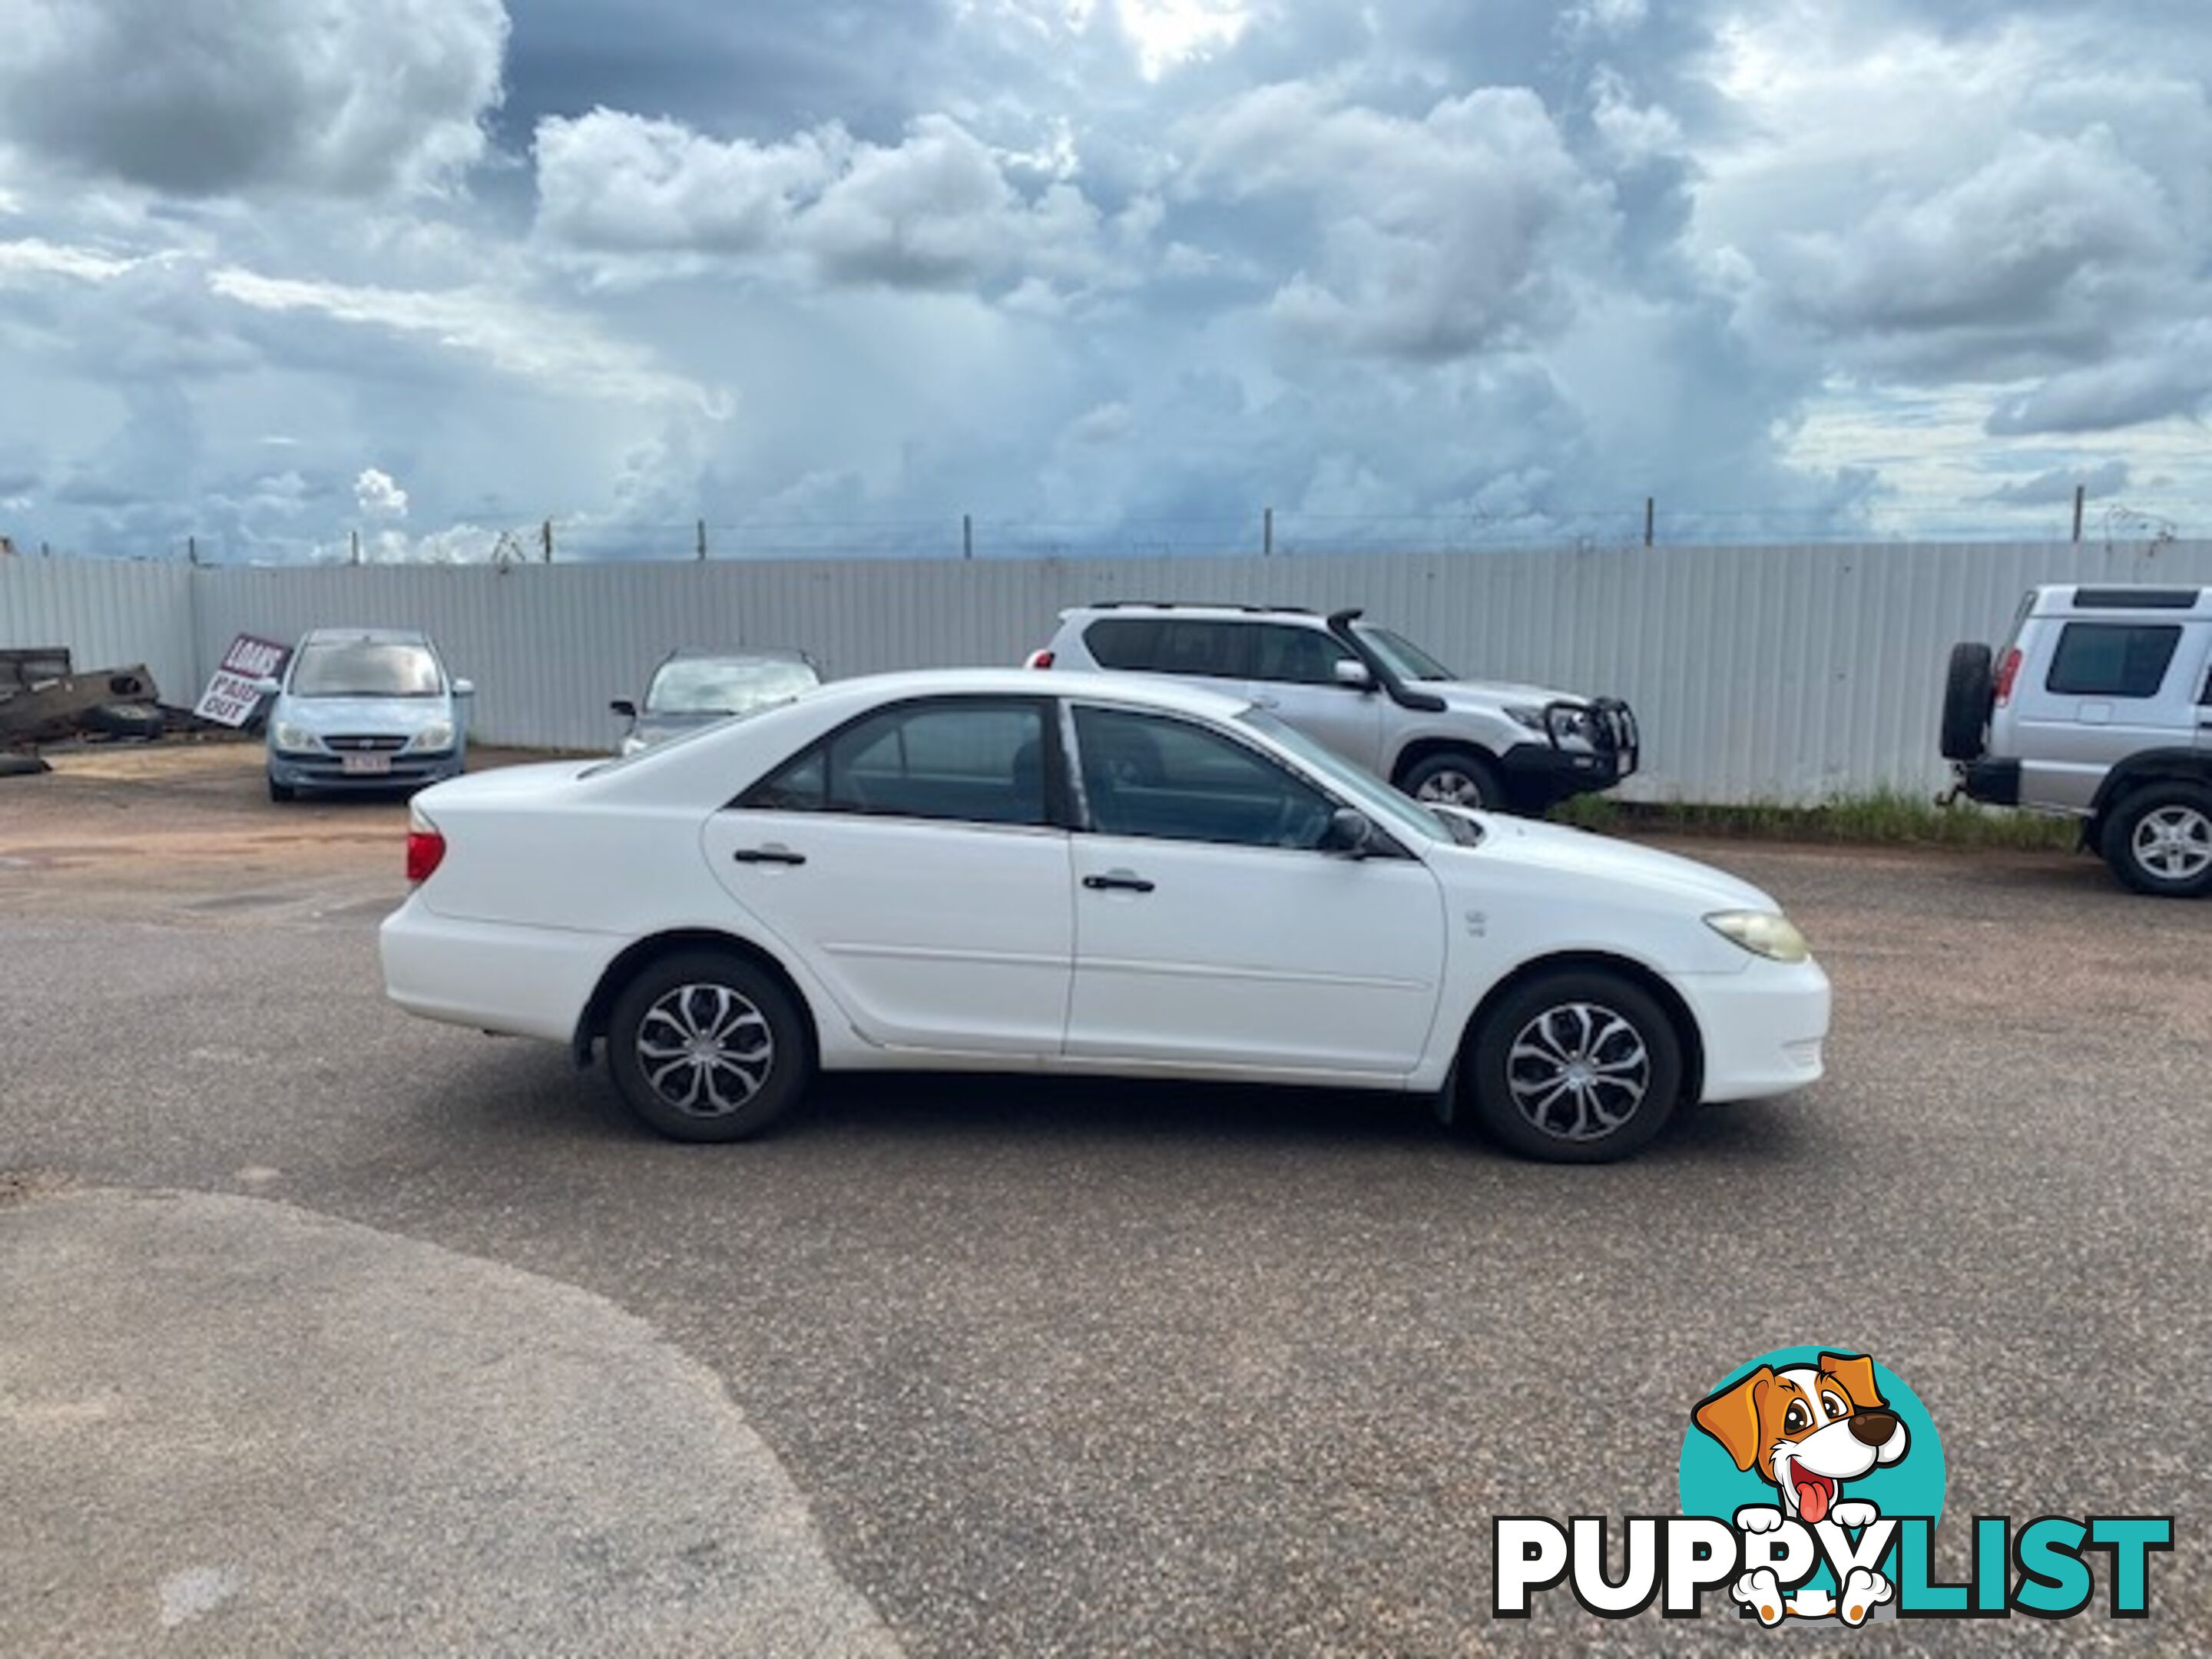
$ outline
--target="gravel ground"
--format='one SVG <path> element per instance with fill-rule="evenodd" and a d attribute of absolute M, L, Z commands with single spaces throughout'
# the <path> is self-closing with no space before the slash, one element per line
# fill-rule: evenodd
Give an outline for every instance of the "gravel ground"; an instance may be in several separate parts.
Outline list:
<path fill-rule="evenodd" d="M 1560 1592 L 1522 1625 L 1488 1618 L 1492 1516 L 1668 1513 L 1690 1406 L 1732 1367 L 1768 1348 L 1806 1341 L 1868 1351 L 1914 1387 L 1943 1433 L 1949 1492 L 1937 1567 L 1959 1577 L 1972 1515 L 2175 1514 L 2177 1551 L 2153 1560 L 2151 1620 L 1894 1624 L 1837 1640 L 1835 1651 L 2204 1651 L 2212 1647 L 2198 1385 L 2209 1359 L 2212 908 L 2130 898 L 2086 858 L 1675 844 L 1774 891 L 1810 933 L 1838 992 L 1830 1079 L 1797 1099 L 1695 1113 L 1630 1165 L 1583 1170 L 1528 1166 L 1438 1132 L 1419 1109 L 1350 1095 L 960 1079 L 834 1083 L 785 1133 L 749 1147 L 684 1148 L 652 1138 L 556 1051 L 411 1022 L 380 1000 L 373 927 L 398 895 L 399 808 L 383 803 L 270 808 L 246 751 L 223 748 L 65 759 L 53 777 L 0 781 L 0 1165 L 26 1190 L 60 1183 L 258 1195 L 596 1293 L 713 1371 L 805 1499 L 833 1565 L 913 1651 L 947 1655 L 1736 1651 L 1747 1639 L 1715 1597 L 1700 1623 L 1599 1625 Z"/>

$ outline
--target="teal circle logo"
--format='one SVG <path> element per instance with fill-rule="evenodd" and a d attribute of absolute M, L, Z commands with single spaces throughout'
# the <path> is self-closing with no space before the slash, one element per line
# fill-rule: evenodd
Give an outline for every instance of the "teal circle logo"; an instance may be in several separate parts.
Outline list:
<path fill-rule="evenodd" d="M 1936 1427 L 1921 1400 L 1894 1372 L 1858 1348 L 1808 1345 L 1771 1351 L 1737 1368 L 1716 1382 L 1690 1413 L 1678 1468 L 1681 1514 L 1715 1517 L 1733 1527 L 1741 1509 L 1762 1508 L 1809 1526 L 1829 1521 L 1856 1527 L 1869 1504 L 1883 1517 L 1940 1519 L 1946 1487 L 1946 1463 Z M 1834 1588 L 1824 1565 L 1807 1588 Z"/>

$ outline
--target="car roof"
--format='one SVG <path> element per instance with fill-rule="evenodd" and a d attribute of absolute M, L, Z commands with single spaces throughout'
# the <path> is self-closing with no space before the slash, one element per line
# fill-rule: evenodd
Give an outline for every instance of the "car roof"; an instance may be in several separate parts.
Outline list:
<path fill-rule="evenodd" d="M 808 653 L 797 648 L 775 647 L 684 647 L 671 651 L 662 660 L 665 662 L 678 661 L 711 660 L 734 662 L 771 661 L 811 665 L 813 660 Z"/>
<path fill-rule="evenodd" d="M 2033 590 L 2032 612 L 2039 616 L 2066 615 L 2106 615 L 2117 612 L 2154 613 L 2166 617 L 2194 613 L 2212 614 L 2212 586 L 2131 583 L 2075 584 L 2044 584 Z"/>
<path fill-rule="evenodd" d="M 1129 612 L 1170 612 L 1202 620 L 1228 620 L 1268 617 L 1284 617 L 1321 621 L 1320 613 L 1304 606 L 1214 601 L 1113 600 L 1095 602 L 1061 611 L 1062 620 L 1080 617 Z"/>
<path fill-rule="evenodd" d="M 301 643 L 345 641 L 359 642 L 394 643 L 428 645 L 428 635 L 422 630 L 375 627 L 320 627 L 308 630 Z"/>
<path fill-rule="evenodd" d="M 832 682 L 806 699 L 817 707 L 826 702 L 848 700 L 863 705 L 933 696 L 992 695 L 1015 696 L 1068 696 L 1218 718 L 1231 716 L 1249 707 L 1250 699 L 1147 676 L 1013 668 L 971 668 L 888 672 Z"/>

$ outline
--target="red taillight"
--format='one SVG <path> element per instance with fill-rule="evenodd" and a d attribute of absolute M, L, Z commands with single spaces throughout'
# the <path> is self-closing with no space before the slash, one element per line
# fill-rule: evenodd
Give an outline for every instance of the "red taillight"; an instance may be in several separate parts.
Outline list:
<path fill-rule="evenodd" d="M 442 834 L 434 827 L 422 823 L 410 823 L 406 845 L 406 877 L 410 884 L 419 884 L 428 879 L 439 866 L 446 852 L 446 843 Z"/>
<path fill-rule="evenodd" d="M 2008 652 L 2001 665 L 1995 684 L 1995 704 L 2002 708 L 2008 702 L 2018 671 L 2021 664 L 2022 653 L 2020 648 L 2014 647 Z"/>
<path fill-rule="evenodd" d="M 1054 665 L 1054 655 L 1050 649 L 1040 649 L 1030 653 L 1025 660 L 1024 666 L 1030 669 L 1049 669 Z"/>

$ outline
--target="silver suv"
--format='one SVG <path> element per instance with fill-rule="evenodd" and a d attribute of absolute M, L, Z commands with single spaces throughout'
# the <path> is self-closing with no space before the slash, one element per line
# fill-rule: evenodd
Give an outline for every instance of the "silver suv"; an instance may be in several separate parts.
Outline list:
<path fill-rule="evenodd" d="M 1027 659 L 1029 667 L 1147 672 L 1233 690 L 1419 799 L 1538 815 L 1569 796 L 1607 789 L 1634 771 L 1639 761 L 1636 721 L 1626 703 L 1616 699 L 1580 697 L 1534 686 L 1465 680 L 1398 634 L 1363 620 L 1358 609 L 1322 615 L 1297 608 L 1115 601 L 1064 611 L 1052 642 Z"/>
<path fill-rule="evenodd" d="M 1958 774 L 1952 796 L 2081 818 L 2083 845 L 2100 852 L 2121 881 L 2139 892 L 2189 897 L 2212 892 L 2212 587 L 2066 585 L 2034 587 L 2021 600 L 2010 638 L 2000 653 L 1978 642 L 1955 645 L 1950 657 L 1942 722 L 1942 751 Z"/>

